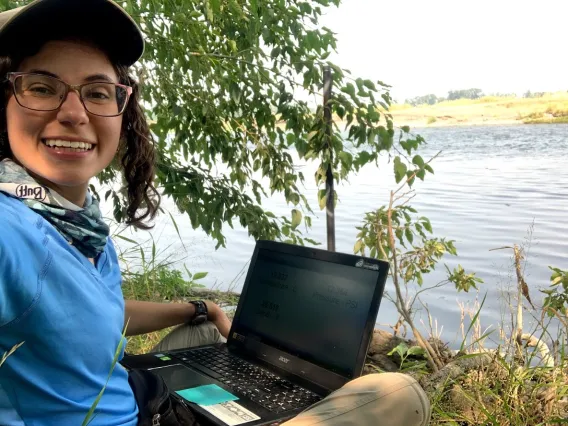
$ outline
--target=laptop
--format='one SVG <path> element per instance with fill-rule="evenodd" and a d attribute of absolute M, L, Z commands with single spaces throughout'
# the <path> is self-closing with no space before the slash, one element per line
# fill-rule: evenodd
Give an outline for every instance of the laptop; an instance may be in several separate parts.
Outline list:
<path fill-rule="evenodd" d="M 202 424 L 225 425 L 278 425 L 300 413 L 361 374 L 372 335 L 389 268 L 388 262 L 358 256 L 270 241 L 257 241 L 228 338 L 226 343 L 157 353 L 125 356 L 121 363 L 127 368 L 149 369 L 163 377 L 175 397 L 180 398 L 190 407 Z"/>

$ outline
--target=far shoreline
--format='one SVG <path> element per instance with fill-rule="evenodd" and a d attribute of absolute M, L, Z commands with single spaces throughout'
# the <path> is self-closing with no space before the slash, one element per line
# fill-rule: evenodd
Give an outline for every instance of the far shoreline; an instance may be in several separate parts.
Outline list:
<path fill-rule="evenodd" d="M 392 104 L 388 111 L 397 127 L 405 126 L 425 128 L 434 127 L 448 127 L 537 124 L 568 124 L 568 92 L 559 92 L 532 98 L 504 97 L 484 97 L 477 99 L 460 99 L 452 101 L 446 101 L 430 105 L 422 105 L 414 106 L 406 104 Z"/>

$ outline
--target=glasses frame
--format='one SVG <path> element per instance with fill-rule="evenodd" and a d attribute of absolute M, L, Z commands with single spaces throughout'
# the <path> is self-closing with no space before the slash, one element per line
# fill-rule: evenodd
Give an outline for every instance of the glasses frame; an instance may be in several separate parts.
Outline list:
<path fill-rule="evenodd" d="M 76 92 L 86 112 L 92 115 L 103 117 L 114 117 L 122 115 L 125 111 L 133 91 L 131 86 L 105 81 L 97 81 L 76 85 L 71 85 L 60 79 L 49 75 L 39 73 L 17 72 L 7 73 L 7 79 L 11 84 L 14 96 L 18 104 L 22 107 L 30 110 L 44 112 L 50 112 L 59 110 L 67 98 L 70 91 Z M 28 107 L 21 104 L 18 98 L 18 94 L 16 93 L 15 80 L 19 77 L 25 75 L 35 75 L 52 78 L 62 83 L 65 88 L 65 92 L 59 104 L 56 108 L 45 110 L 44 109 L 40 110 Z M 116 114 L 110 115 L 102 115 L 91 112 L 86 106 L 81 93 L 83 87 L 89 85 L 97 83 L 113 84 L 116 86 L 126 89 L 127 95 L 122 111 Z"/>

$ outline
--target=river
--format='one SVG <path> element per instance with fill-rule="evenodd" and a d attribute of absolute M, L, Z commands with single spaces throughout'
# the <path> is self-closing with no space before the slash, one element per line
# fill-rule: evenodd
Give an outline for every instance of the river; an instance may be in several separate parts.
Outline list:
<path fill-rule="evenodd" d="M 455 346 L 461 342 L 459 301 L 472 307 L 476 298 L 480 300 L 487 295 L 481 318 L 483 330 L 490 327 L 497 332 L 501 324 L 510 325 L 511 318 L 506 299 L 514 294 L 514 274 L 511 250 L 489 251 L 494 248 L 515 244 L 527 244 L 527 260 L 524 266 L 533 301 L 538 307 L 542 302 L 541 288 L 548 286 L 550 275 L 549 265 L 568 269 L 568 158 L 568 125 L 455 127 L 415 129 L 429 144 L 419 152 L 426 159 L 442 150 L 441 155 L 432 163 L 435 175 L 427 175 L 426 181 L 415 183 L 416 196 L 412 203 L 421 215 L 430 218 L 435 236 L 455 240 L 458 257 L 446 256 L 443 261 L 451 268 L 459 264 L 484 280 L 477 291 L 458 294 L 450 285 L 422 293 L 422 300 L 435 320 L 442 338 Z M 210 287 L 240 289 L 244 278 L 242 272 L 251 256 L 255 243 L 243 229 L 226 227 L 227 247 L 216 251 L 214 242 L 201 231 L 193 231 L 186 217 L 174 213 L 186 250 L 182 245 L 169 216 L 163 215 L 152 232 L 161 255 L 181 257 L 190 271 L 209 271 L 208 276 L 202 281 Z M 378 169 L 375 165 L 366 166 L 346 184 L 338 186 L 339 201 L 336 212 L 337 251 L 352 253 L 358 226 L 365 213 L 386 204 L 390 189 L 395 187 L 391 164 L 385 158 Z M 316 189 L 311 178 L 315 169 L 315 164 L 299 163 L 307 179 L 305 193 L 317 213 L 308 236 L 326 245 L 325 214 L 317 209 Z M 383 299 L 376 326 L 386 329 L 398 319 L 392 303 Z M 266 200 L 265 206 L 277 214 L 289 214 L 291 208 L 278 196 Z M 441 266 L 424 278 L 426 287 L 444 280 L 445 268 Z M 132 237 L 139 241 L 145 238 L 144 233 L 135 233 Z M 427 323 L 424 307 L 417 315 Z M 531 322 L 531 311 L 526 311 L 525 318 Z M 386 290 L 393 295 L 390 281 Z M 129 244 L 118 241 L 124 249 Z M 489 339 L 497 340 L 497 333 Z"/>

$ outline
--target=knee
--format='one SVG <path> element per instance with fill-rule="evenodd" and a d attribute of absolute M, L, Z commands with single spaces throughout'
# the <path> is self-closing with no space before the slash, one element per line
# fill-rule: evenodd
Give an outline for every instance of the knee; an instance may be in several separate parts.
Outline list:
<path fill-rule="evenodd" d="M 408 375 L 400 373 L 382 373 L 380 374 L 371 374 L 360 377 L 351 382 L 350 386 L 356 387 L 357 391 L 368 395 L 373 394 L 380 403 L 393 407 L 399 407 L 406 411 L 408 418 L 407 424 L 428 424 L 431 414 L 431 406 L 427 395 L 423 389 L 415 379 Z"/>
<path fill-rule="evenodd" d="M 217 327 L 211 322 L 208 321 L 200 325 L 194 327 L 198 328 L 198 332 L 202 337 L 202 344 L 207 344 L 222 343 L 226 341 L 219 331 Z"/>
<path fill-rule="evenodd" d="M 372 374 L 362 376 L 352 381 L 352 385 L 359 387 L 364 391 L 370 392 L 374 392 L 382 396 L 400 393 L 400 397 L 406 397 L 419 398 L 422 400 L 428 401 L 426 393 L 415 379 L 408 375 L 401 373 L 396 373 L 386 372 L 388 373 Z M 399 391 L 405 390 L 404 393 Z"/>

